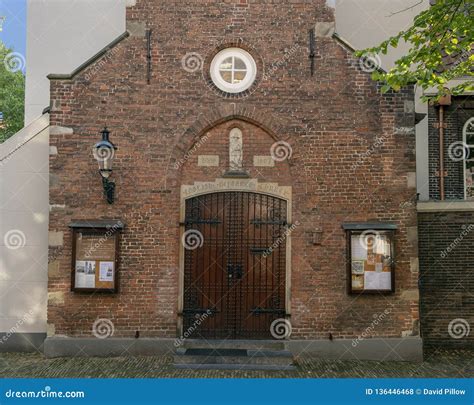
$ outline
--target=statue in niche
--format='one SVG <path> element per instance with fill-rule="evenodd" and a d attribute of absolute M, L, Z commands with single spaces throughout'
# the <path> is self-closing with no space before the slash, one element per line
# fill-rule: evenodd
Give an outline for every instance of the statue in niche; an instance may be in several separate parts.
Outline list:
<path fill-rule="evenodd" d="M 243 139 L 242 132 L 239 128 L 235 128 L 230 131 L 229 140 L 229 171 L 234 172 L 242 172 L 243 168 Z"/>

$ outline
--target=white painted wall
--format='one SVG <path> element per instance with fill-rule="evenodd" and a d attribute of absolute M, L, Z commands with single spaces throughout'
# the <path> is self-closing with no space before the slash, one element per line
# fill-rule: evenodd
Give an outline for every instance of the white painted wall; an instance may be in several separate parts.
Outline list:
<path fill-rule="evenodd" d="M 17 333 L 45 333 L 46 329 L 48 255 L 49 185 L 49 115 L 41 116 L 43 109 L 49 105 L 49 81 L 46 76 L 50 73 L 69 73 L 125 31 L 125 0 L 28 0 L 27 20 L 27 68 L 26 85 L 25 128 L 0 145 L 0 335 L 9 331 Z"/>
<path fill-rule="evenodd" d="M 419 2 L 416 0 L 336 0 L 336 28 L 337 32 L 357 49 L 362 49 L 378 45 L 382 41 L 409 27 L 413 22 L 414 17 L 429 6 L 429 0 L 425 0 L 414 8 L 401 12 L 399 12 Z M 386 69 L 393 66 L 393 62 L 407 50 L 407 47 L 402 45 L 395 51 L 386 56 L 382 56 L 382 67 Z"/>
<path fill-rule="evenodd" d="M 45 115 L 0 145 L 0 334 L 11 331 L 33 333 L 46 332 L 46 323 L 48 253 L 48 233 L 49 153 L 49 116 Z"/>
<path fill-rule="evenodd" d="M 384 40 L 396 34 L 411 25 L 415 16 L 429 7 L 429 0 L 424 0 L 417 5 L 418 1 L 412 0 L 336 0 L 336 31 L 357 49 L 363 49 L 377 45 Z M 416 128 L 417 179 L 417 187 L 421 200 L 429 200 L 428 143 L 428 121 L 426 117 Z M 392 67 L 395 60 L 405 53 L 408 49 L 405 44 L 401 44 L 398 48 L 387 55 L 381 55 L 382 68 L 386 70 Z M 427 113 L 427 104 L 420 102 L 421 91 L 417 89 L 416 106 L 416 112 Z"/>
<path fill-rule="evenodd" d="M 69 73 L 95 54 L 125 31 L 125 0 L 28 0 L 27 17 L 27 50 L 25 120 L 26 125 L 41 115 L 44 108 L 49 106 L 49 80 L 45 77 L 51 73 Z"/>

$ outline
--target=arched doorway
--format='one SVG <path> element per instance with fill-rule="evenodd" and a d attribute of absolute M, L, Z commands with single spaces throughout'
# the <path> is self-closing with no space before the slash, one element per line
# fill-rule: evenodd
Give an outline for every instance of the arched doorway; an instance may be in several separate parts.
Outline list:
<path fill-rule="evenodd" d="M 262 339 L 271 338 L 271 324 L 275 320 L 286 316 L 286 294 L 287 282 L 286 277 L 288 222 L 288 201 L 271 195 L 244 191 L 225 191 L 200 195 L 187 199 L 184 205 L 184 231 L 182 241 L 184 246 L 183 263 L 183 284 L 182 299 L 183 333 L 187 331 L 191 334 L 193 339 Z"/>

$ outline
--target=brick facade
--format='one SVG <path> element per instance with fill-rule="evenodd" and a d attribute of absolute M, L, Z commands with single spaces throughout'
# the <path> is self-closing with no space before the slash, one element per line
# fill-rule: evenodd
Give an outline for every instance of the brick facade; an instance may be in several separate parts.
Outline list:
<path fill-rule="evenodd" d="M 439 121 L 439 107 L 430 105 L 428 113 L 429 127 L 429 167 L 430 197 L 432 208 L 426 212 L 420 203 L 419 228 L 421 326 L 423 341 L 426 347 L 472 347 L 472 335 L 469 331 L 473 324 L 473 304 L 472 295 L 473 287 L 472 266 L 474 259 L 472 252 L 474 222 L 474 213 L 470 202 L 464 200 L 463 147 L 463 128 L 468 119 L 474 116 L 474 102 L 467 96 L 453 97 L 451 105 L 445 106 L 444 118 L 446 125 L 444 136 L 445 188 L 445 201 L 441 201 L 438 172 L 439 168 L 439 130 L 436 125 Z M 451 204 L 457 204 L 459 211 L 455 210 Z"/>
<path fill-rule="evenodd" d="M 59 152 L 50 158 L 50 203 L 57 207 L 50 213 L 50 231 L 64 234 L 63 248 L 50 248 L 51 270 L 49 280 L 48 322 L 51 335 L 90 336 L 93 322 L 98 318 L 112 319 L 116 336 L 133 337 L 138 330 L 143 337 L 177 337 L 180 185 L 214 180 L 225 173 L 228 161 L 227 134 L 230 127 L 241 127 L 244 139 L 244 167 L 254 179 L 292 187 L 292 220 L 301 224 L 292 235 L 292 278 L 291 303 L 293 339 L 354 338 L 362 334 L 378 314 L 391 309 L 371 336 L 386 337 L 418 336 L 417 226 L 415 204 L 415 155 L 413 89 L 383 95 L 349 50 L 333 37 L 317 37 L 315 75 L 311 77 L 307 33 L 318 22 L 331 22 L 335 18 L 323 0 L 268 1 L 202 1 L 180 2 L 142 0 L 128 11 L 129 35 L 100 59 L 71 78 L 51 80 L 51 125 L 72 128 L 73 134 L 51 133 L 50 142 Z M 71 233 L 67 225 L 75 219 L 120 219 L 126 224 L 121 243 L 120 291 L 117 295 L 79 294 L 70 291 L 71 253 Z M 347 294 L 346 243 L 342 222 L 392 221 L 398 225 L 395 294 L 353 297 Z M 256 59 L 259 72 L 255 86 L 239 96 L 223 95 L 209 83 L 207 71 L 212 56 L 221 48 L 237 45 L 247 49 Z M 117 186 L 116 204 L 110 206 L 103 200 L 101 180 L 91 151 L 105 123 L 111 131 L 111 139 L 118 148 L 113 176 Z M 293 155 L 288 161 L 276 162 L 275 167 L 253 167 L 253 156 L 269 156 L 272 145 L 281 139 L 291 145 Z M 147 43 L 143 32 L 152 28 L 151 79 L 147 85 Z M 219 155 L 219 167 L 198 167 L 198 155 Z M 183 68 L 183 58 L 193 52 L 204 69 L 193 71 Z M 312 244 L 312 232 L 323 229 L 322 245 Z"/>
<path fill-rule="evenodd" d="M 439 212 L 437 213 L 419 213 L 419 220 L 420 244 L 419 242 L 420 264 L 421 323 L 424 344 L 428 347 L 472 347 L 474 342 L 473 334 L 466 335 L 468 330 L 474 323 L 474 300 L 472 294 L 474 290 L 474 279 L 472 275 L 474 259 L 474 214 L 470 212 Z"/>

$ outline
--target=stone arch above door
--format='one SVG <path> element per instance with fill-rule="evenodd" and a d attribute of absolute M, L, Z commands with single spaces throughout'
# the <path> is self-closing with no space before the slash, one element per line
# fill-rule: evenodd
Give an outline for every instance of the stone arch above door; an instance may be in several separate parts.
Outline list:
<path fill-rule="evenodd" d="M 251 124 L 267 133 L 275 142 L 282 141 L 288 141 L 284 123 L 279 118 L 271 114 L 251 106 L 240 105 L 235 103 L 215 105 L 215 108 L 211 108 L 203 114 L 196 110 L 196 117 L 194 123 L 176 139 L 176 143 L 170 158 L 170 168 L 168 175 L 175 178 L 179 177 L 179 173 L 184 161 L 195 146 L 199 144 L 209 131 L 223 124 L 233 121 L 240 121 L 243 123 Z"/>
<path fill-rule="evenodd" d="M 175 170 L 179 171 L 178 177 L 180 185 L 192 185 L 198 182 L 213 182 L 217 179 L 253 179 L 266 183 L 275 183 L 281 186 L 292 186 L 290 163 L 292 152 L 290 144 L 276 140 L 274 135 L 261 126 L 247 120 L 239 119 L 227 119 L 210 128 L 187 150 L 175 164 Z M 282 157 L 278 152 L 279 147 L 288 148 L 286 155 Z"/>
<path fill-rule="evenodd" d="M 280 198 L 291 202 L 292 190 L 291 186 L 281 186 L 276 183 L 270 183 L 260 182 L 256 179 L 229 179 L 223 178 L 210 182 L 196 182 L 191 185 L 181 185 L 181 197 L 182 201 L 202 195 L 211 193 L 231 191 L 248 192 L 254 192 Z"/>

